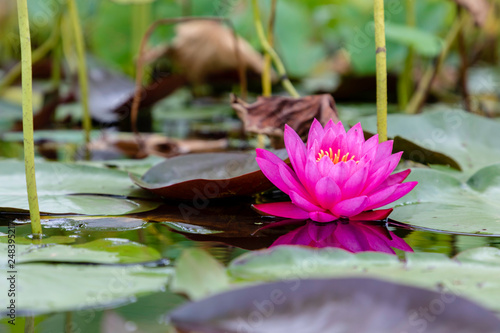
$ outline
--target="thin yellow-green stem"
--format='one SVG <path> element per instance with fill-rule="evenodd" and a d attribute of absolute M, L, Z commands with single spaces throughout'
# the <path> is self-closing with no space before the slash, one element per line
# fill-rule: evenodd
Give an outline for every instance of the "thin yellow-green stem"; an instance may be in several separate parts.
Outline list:
<path fill-rule="evenodd" d="M 253 14 L 254 18 L 254 22 L 257 32 L 258 37 L 261 44 L 264 49 L 264 51 L 268 53 L 273 61 L 277 71 L 280 76 L 283 86 L 288 92 L 291 96 L 296 98 L 300 97 L 300 96 L 287 76 L 285 68 L 281 60 L 275 50 L 271 46 L 266 38 L 265 33 L 260 17 L 260 12 L 257 0 L 252 0 Z"/>
<path fill-rule="evenodd" d="M 81 29 L 80 21 L 76 5 L 75 0 L 68 0 L 67 4 L 75 40 L 76 48 L 78 59 L 78 74 L 80 89 L 80 99 L 83 109 L 83 127 L 85 134 L 85 142 L 87 146 L 90 141 L 90 135 L 92 127 L 91 119 L 88 101 L 88 87 L 87 72 L 85 54 L 85 48 L 82 30 Z"/>
<path fill-rule="evenodd" d="M 40 238 L 42 234 L 42 229 L 40 219 L 36 182 L 34 156 L 33 123 L 32 96 L 32 72 L 31 45 L 29 25 L 27 0 L 17 0 L 19 29 L 21 49 L 22 85 L 23 130 L 25 169 L 29 206 L 31 222 L 32 232 L 36 238 Z"/>
<path fill-rule="evenodd" d="M 272 95 L 272 89 L 271 66 L 271 58 L 270 54 L 266 52 L 264 58 L 264 65 L 263 67 L 262 78 L 263 96 L 268 97 Z M 268 42 L 271 47 L 274 47 L 274 25 L 275 21 L 277 0 L 271 0 L 271 9 L 269 18 L 268 22 L 267 37 Z"/>
<path fill-rule="evenodd" d="M 134 4 L 131 6 L 132 12 L 132 32 L 131 53 L 133 59 L 137 55 L 141 42 L 142 37 L 148 28 L 149 24 L 150 18 L 151 3 L 144 3 L 140 4 Z M 132 68 L 135 68 L 135 64 L 132 60 Z"/>
<path fill-rule="evenodd" d="M 400 110 L 405 110 L 408 104 L 411 93 L 413 89 L 412 84 L 412 74 L 414 59 L 414 50 L 412 46 L 409 46 L 407 55 L 405 61 L 403 71 L 398 81 L 398 101 Z M 414 0 L 406 0 L 406 22 L 407 26 L 411 27 L 415 27 L 416 23 L 415 16 L 415 5 Z"/>
<path fill-rule="evenodd" d="M 440 54 L 435 61 L 435 65 L 430 65 L 425 72 L 422 78 L 420 79 L 419 84 L 406 109 L 406 113 L 410 114 L 414 114 L 418 112 L 423 104 L 433 81 L 440 69 L 446 58 L 454 40 L 457 38 L 460 28 L 465 23 L 465 15 L 458 20 L 456 20 L 446 36 L 444 44 Z"/>
<path fill-rule="evenodd" d="M 57 23 L 53 29 L 50 36 L 45 42 L 32 52 L 31 57 L 32 64 L 35 64 L 43 58 L 56 46 L 59 39 L 60 35 L 59 23 Z M 4 91 L 4 90 L 14 83 L 15 80 L 20 76 L 22 71 L 21 67 L 21 62 L 19 62 L 5 75 L 0 83 L 0 96 Z"/>
<path fill-rule="evenodd" d="M 377 108 L 377 130 L 379 137 L 379 142 L 387 141 L 387 78 L 386 55 L 385 35 L 384 12 L 384 0 L 374 0 L 374 11 L 375 33 L 376 55 L 376 76 L 377 102 L 376 100 Z"/>

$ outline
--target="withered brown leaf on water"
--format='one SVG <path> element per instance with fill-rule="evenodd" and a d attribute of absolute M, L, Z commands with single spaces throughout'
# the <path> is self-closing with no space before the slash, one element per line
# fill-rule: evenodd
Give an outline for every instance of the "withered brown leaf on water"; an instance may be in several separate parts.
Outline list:
<path fill-rule="evenodd" d="M 466 9 L 471 14 L 474 19 L 476 25 L 482 27 L 486 21 L 490 9 L 491 3 L 487 0 L 454 0 L 456 3 Z"/>
<path fill-rule="evenodd" d="M 249 104 L 234 96 L 232 98 L 232 106 L 244 124 L 245 131 L 260 134 L 265 134 L 271 136 L 283 136 L 285 123 L 291 127 L 302 137 L 307 135 L 310 126 L 314 118 L 318 119 L 323 126 L 331 119 L 338 123 L 338 116 L 334 99 L 330 94 L 323 94 L 321 95 L 314 95 L 297 98 L 277 96 L 267 97 L 258 97 L 256 102 Z"/>
<path fill-rule="evenodd" d="M 208 77 L 213 74 L 238 70 L 238 61 L 234 47 L 234 39 L 233 32 L 227 27 L 218 22 L 205 20 L 183 22 L 176 26 L 176 35 L 168 51 L 168 54 L 187 77 L 189 81 L 195 84 L 205 82 Z M 238 43 L 238 50 L 242 62 L 248 71 L 260 74 L 263 67 L 263 57 L 256 51 L 252 47 L 249 43 L 240 37 L 237 37 Z"/>

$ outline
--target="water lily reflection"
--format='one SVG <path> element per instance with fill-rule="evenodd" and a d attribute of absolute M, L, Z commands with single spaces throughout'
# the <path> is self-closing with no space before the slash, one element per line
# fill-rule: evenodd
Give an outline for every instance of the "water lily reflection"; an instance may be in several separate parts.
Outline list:
<path fill-rule="evenodd" d="M 327 223 L 319 223 L 314 221 L 308 220 L 305 224 L 278 238 L 271 246 L 286 245 L 300 245 L 320 248 L 329 247 L 335 247 L 344 249 L 351 252 L 374 251 L 395 254 L 393 248 L 413 252 L 412 248 L 402 239 L 389 230 L 382 224 L 378 222 L 368 221 L 364 222 L 360 221 L 344 221 L 340 220 Z"/>

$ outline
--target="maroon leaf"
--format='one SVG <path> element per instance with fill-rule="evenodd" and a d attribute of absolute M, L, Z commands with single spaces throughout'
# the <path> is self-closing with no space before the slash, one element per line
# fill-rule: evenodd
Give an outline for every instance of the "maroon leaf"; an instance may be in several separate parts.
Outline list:
<path fill-rule="evenodd" d="M 189 200 L 199 200 L 237 196 L 247 196 L 270 189 L 273 185 L 264 175 L 255 161 L 255 153 L 199 153 L 173 157 L 153 167 L 141 178 L 131 175 L 132 180 L 139 186 L 165 198 Z M 286 150 L 280 150 L 275 153 L 283 159 L 287 157 Z"/>
<path fill-rule="evenodd" d="M 309 333 L 351 333 L 367 333 L 382 332 L 386 333 L 417 332 L 448 333 L 482 332 L 487 333 L 500 332 L 500 321 L 494 314 L 480 306 L 462 297 L 368 278 L 342 278 L 338 279 L 312 279 L 284 281 L 257 285 L 225 292 L 181 307 L 170 314 L 172 323 L 183 332 L 214 333 L 234 333 L 238 332 L 253 333 L 288 333 L 292 332 Z"/>

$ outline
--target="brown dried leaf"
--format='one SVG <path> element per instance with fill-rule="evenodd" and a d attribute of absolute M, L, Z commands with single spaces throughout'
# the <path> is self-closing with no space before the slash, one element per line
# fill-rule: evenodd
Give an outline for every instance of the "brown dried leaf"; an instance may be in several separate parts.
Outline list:
<path fill-rule="evenodd" d="M 456 3 L 466 9 L 471 14 L 474 19 L 476 25 L 481 27 L 485 24 L 491 5 L 488 0 L 454 0 Z"/>
<path fill-rule="evenodd" d="M 234 37 L 231 30 L 218 22 L 203 20 L 198 21 L 191 21 L 178 24 L 176 28 L 176 36 L 169 50 L 169 54 L 174 61 L 187 76 L 190 82 L 197 83 L 205 82 L 210 75 L 217 74 L 222 72 L 237 71 L 239 66 L 234 47 Z M 238 45 L 240 57 L 247 70 L 260 74 L 263 67 L 263 57 L 251 47 L 249 43 L 238 36 Z"/>
<path fill-rule="evenodd" d="M 268 97 L 259 97 L 255 103 L 249 104 L 233 96 L 232 101 L 232 106 L 244 124 L 245 131 L 253 133 L 264 134 L 272 136 L 283 136 L 285 123 L 291 127 L 302 137 L 306 136 L 314 118 L 316 118 L 323 126 L 332 118 L 335 122 L 339 121 L 337 112 L 335 102 L 332 96 L 327 94 L 295 98 L 278 96 Z"/>

